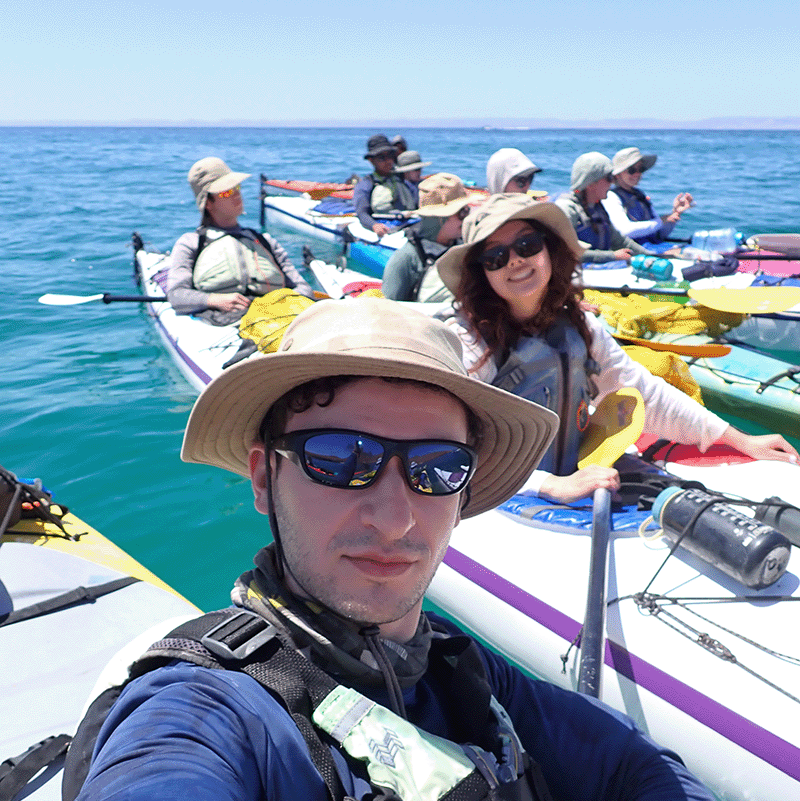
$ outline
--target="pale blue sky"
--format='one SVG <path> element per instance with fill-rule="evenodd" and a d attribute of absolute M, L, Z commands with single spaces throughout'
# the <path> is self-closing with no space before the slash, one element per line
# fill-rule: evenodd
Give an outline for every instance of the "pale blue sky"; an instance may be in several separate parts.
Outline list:
<path fill-rule="evenodd" d="M 711 117 L 800 117 L 800 4 L 795 0 L 673 0 L 540 2 L 529 0 L 405 0 L 399 3 L 305 0 L 301 3 L 248 0 L 35 0 L 3 0 L 0 12 L 0 123 L 160 121 L 170 123 L 235 121 L 274 123 L 328 120 L 345 124 L 399 120 L 410 126 L 432 120 L 553 119 L 583 121 L 618 119 L 699 120 Z"/>

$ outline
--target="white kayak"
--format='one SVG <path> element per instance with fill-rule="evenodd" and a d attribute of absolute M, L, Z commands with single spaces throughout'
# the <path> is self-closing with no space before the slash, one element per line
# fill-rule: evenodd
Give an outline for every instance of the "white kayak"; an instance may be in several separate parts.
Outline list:
<path fill-rule="evenodd" d="M 3 678 L 3 690 L 0 694 L 0 762 L 18 757 L 31 747 L 52 736 L 73 735 L 87 705 L 112 658 L 133 640 L 138 653 L 184 620 L 198 615 L 200 611 L 131 557 L 70 512 L 62 519 L 63 529 L 51 522 L 24 518 L 3 534 L 0 546 L 0 674 Z M 60 801 L 63 756 L 33 778 L 20 797 Z M 91 593 L 99 593 L 90 603 Z"/>
<path fill-rule="evenodd" d="M 264 200 L 265 222 L 268 226 L 276 225 L 317 240 L 341 246 L 343 253 L 356 260 L 364 271 L 373 277 L 380 278 L 387 262 L 393 253 L 407 241 L 402 228 L 412 221 L 404 218 L 398 221 L 384 220 L 390 225 L 398 225 L 398 230 L 380 238 L 372 231 L 364 228 L 353 213 L 339 214 L 327 214 L 317 210 L 321 202 L 306 196 L 266 196 Z"/>
<path fill-rule="evenodd" d="M 610 550 L 602 700 L 634 718 L 655 740 L 676 750 L 688 765 L 719 797 L 731 801 L 770 801 L 800 797 L 800 648 L 796 634 L 800 594 L 800 563 L 792 563 L 776 584 L 761 590 L 752 590 L 680 547 L 670 558 L 667 540 L 647 541 L 637 534 L 637 521 L 627 528 L 620 513 Z M 534 676 L 577 690 L 580 650 L 573 646 L 584 619 L 592 532 L 585 516 L 578 526 L 579 515 L 562 517 L 538 499 L 517 497 L 500 509 L 463 521 L 455 530 L 445 560 L 434 579 L 428 596 L 451 616 Z M 673 473 L 756 501 L 776 494 L 795 504 L 800 503 L 800 468 L 784 463 L 705 461 L 684 455 L 666 466 Z"/>
<path fill-rule="evenodd" d="M 238 323 L 224 326 L 211 325 L 191 315 L 178 315 L 167 301 L 146 303 L 146 308 L 163 343 L 184 378 L 198 391 L 222 371 L 223 367 L 238 351 L 242 341 L 239 335 Z M 144 247 L 138 234 L 133 234 L 135 271 L 138 283 L 147 297 L 166 298 L 166 279 L 170 261 L 168 255 L 148 250 Z"/>

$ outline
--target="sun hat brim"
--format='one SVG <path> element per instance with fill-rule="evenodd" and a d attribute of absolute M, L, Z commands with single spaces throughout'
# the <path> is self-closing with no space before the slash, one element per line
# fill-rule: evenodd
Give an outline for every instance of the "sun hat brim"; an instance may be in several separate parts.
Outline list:
<path fill-rule="evenodd" d="M 470 193 L 465 196 L 458 198 L 443 204 L 432 204 L 421 206 L 412 213 L 417 216 L 426 217 L 424 216 L 446 218 L 458 212 L 468 205 L 476 205 L 486 199 L 485 196 L 477 193 Z"/>
<path fill-rule="evenodd" d="M 401 173 L 411 171 L 425 167 L 430 166 L 433 162 L 424 162 L 420 161 L 400 166 L 395 166 L 394 171 L 397 173 Z"/>
<path fill-rule="evenodd" d="M 467 219 L 467 224 L 474 214 L 475 218 L 467 241 L 462 244 L 451 247 L 435 263 L 441 279 L 447 288 L 455 294 L 458 290 L 465 259 L 470 249 L 475 245 L 484 241 L 499 228 L 506 223 L 515 220 L 536 220 L 565 242 L 576 261 L 580 262 L 583 258 L 584 248 L 579 242 L 573 226 L 562 210 L 553 203 L 538 201 L 524 194 L 509 194 L 492 195 L 484 205 L 475 210 Z"/>
<path fill-rule="evenodd" d="M 402 342 L 407 336 L 402 328 L 387 342 L 373 335 L 368 346 L 361 337 L 356 350 L 349 350 L 347 332 L 333 334 L 331 338 L 341 340 L 332 348 L 323 343 L 319 350 L 307 349 L 256 355 L 228 368 L 208 385 L 194 405 L 187 425 L 181 456 L 184 461 L 212 465 L 249 477 L 248 453 L 257 438 L 259 426 L 272 404 L 292 388 L 316 378 L 340 375 L 399 378 L 425 382 L 449 391 L 472 409 L 484 425 L 483 437 L 478 446 L 478 465 L 471 483 L 471 499 L 461 516 L 468 517 L 498 506 L 520 489 L 549 447 L 558 427 L 558 415 L 543 407 L 468 376 L 460 361 L 460 349 L 452 351 L 459 359 L 457 366 L 436 347 L 429 347 L 422 340 Z M 356 314 L 355 304 L 372 303 L 390 331 L 408 320 L 407 314 L 424 315 L 401 308 L 401 320 L 392 301 L 372 299 L 320 301 L 302 314 L 326 314 L 314 308 L 323 304 L 347 304 L 348 319 Z M 439 327 L 438 338 L 449 340 L 457 335 L 442 323 L 428 318 L 430 324 Z M 287 330 L 282 346 L 290 339 L 297 320 Z"/>
<path fill-rule="evenodd" d="M 642 154 L 637 148 L 633 148 L 630 152 L 618 160 L 619 152 L 612 160 L 612 174 L 616 176 L 623 172 L 629 167 L 641 162 L 643 166 L 643 171 L 647 171 L 653 167 L 657 160 L 657 154 Z"/>

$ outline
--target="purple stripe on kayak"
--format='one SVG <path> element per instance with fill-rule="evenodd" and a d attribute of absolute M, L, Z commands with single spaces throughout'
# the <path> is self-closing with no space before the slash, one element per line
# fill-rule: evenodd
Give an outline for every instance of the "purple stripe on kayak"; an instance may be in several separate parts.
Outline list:
<path fill-rule="evenodd" d="M 168 340 L 171 346 L 180 356 L 185 365 L 207 385 L 211 380 L 211 377 L 194 362 L 189 355 L 184 352 L 179 346 L 168 330 L 163 324 L 157 314 L 152 313 L 156 323 L 161 329 Z"/>
<path fill-rule="evenodd" d="M 800 781 L 800 749 L 741 716 L 631 653 L 621 646 L 607 640 L 604 662 L 622 675 L 794 779 Z M 576 637 L 580 629 L 579 623 L 458 551 L 451 545 L 446 554 L 444 563 L 472 582 L 569 642 Z"/>

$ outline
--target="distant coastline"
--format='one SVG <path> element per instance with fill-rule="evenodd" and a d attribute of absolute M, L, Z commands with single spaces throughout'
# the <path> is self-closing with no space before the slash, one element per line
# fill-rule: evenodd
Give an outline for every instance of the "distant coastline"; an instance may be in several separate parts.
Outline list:
<path fill-rule="evenodd" d="M 633 130 L 800 130 L 800 117 L 715 117 L 695 120 L 627 119 L 576 120 L 544 119 L 461 118 L 411 120 L 407 119 L 365 120 L 333 120 L 329 119 L 276 121 L 272 120 L 181 120 L 60 121 L 56 120 L 14 121 L 0 121 L 0 127 L 171 127 L 226 128 L 386 128 L 399 129 L 458 128 L 498 130 L 566 129 Z"/>

